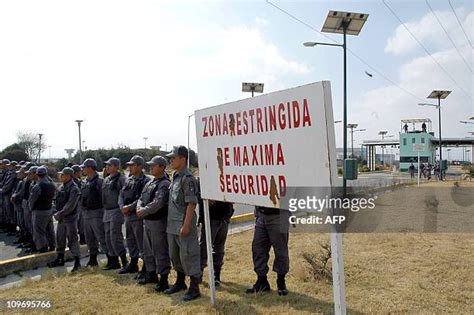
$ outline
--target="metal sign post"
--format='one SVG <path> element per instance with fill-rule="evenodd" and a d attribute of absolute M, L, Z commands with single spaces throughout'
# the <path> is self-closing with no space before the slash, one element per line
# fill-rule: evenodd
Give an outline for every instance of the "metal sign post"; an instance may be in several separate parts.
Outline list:
<path fill-rule="evenodd" d="M 420 152 L 418 152 L 418 181 L 417 186 L 421 185 L 420 184 L 420 175 L 421 177 L 420 170 Z"/>
<path fill-rule="evenodd" d="M 215 280 L 213 260 L 213 255 L 211 231 L 210 221 L 209 208 L 209 203 L 208 199 L 203 199 L 204 210 L 203 208 L 204 216 L 204 221 L 206 241 L 208 270 L 210 293 L 211 305 L 215 306 L 216 300 L 215 283 L 214 278 Z"/>
<path fill-rule="evenodd" d="M 418 158 L 418 176 L 417 183 L 418 187 L 420 184 L 420 179 L 421 175 L 420 170 L 421 169 L 420 166 L 421 165 L 420 160 L 420 152 L 424 151 L 425 149 L 425 145 L 423 144 L 414 143 L 413 146 L 413 151 L 417 152 Z"/>

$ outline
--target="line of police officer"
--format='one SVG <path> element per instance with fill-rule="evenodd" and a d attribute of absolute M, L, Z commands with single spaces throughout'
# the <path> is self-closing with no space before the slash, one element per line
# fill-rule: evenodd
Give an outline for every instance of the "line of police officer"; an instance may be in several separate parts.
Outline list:
<path fill-rule="evenodd" d="M 55 207 L 53 205 L 56 189 L 44 166 L 38 167 L 25 163 L 14 175 L 22 199 L 21 206 L 17 206 L 16 198 L 11 198 L 10 180 L 15 163 L 5 160 L 0 163 L 0 192 L 3 196 L 0 215 L 0 222 L 10 233 L 18 226 L 24 239 L 32 235 L 33 242 L 31 251 L 45 252 L 57 249 L 57 258 L 48 264 L 49 267 L 64 266 L 64 253 L 66 242 L 74 259 L 73 271 L 80 269 L 80 238 L 84 237 L 89 253 L 88 266 L 98 266 L 97 256 L 99 252 L 107 255 L 107 262 L 103 270 L 119 269 L 118 274 L 138 273 L 136 277 L 139 284 L 156 283 L 155 291 L 171 294 L 187 289 L 183 299 L 187 301 L 200 297 L 199 284 L 202 280 L 202 273 L 207 264 L 207 255 L 201 203 L 199 221 L 195 209 L 199 201 L 199 184 L 187 167 L 188 149 L 180 145 L 167 155 L 174 173 L 171 182 L 165 170 L 169 162 L 164 157 L 156 156 L 148 162 L 152 179 L 144 175 L 145 160 L 140 156 L 134 156 L 127 164 L 130 175 L 126 178 L 120 172 L 120 160 L 112 157 L 106 163 L 106 179 L 100 179 L 94 159 L 86 159 L 83 164 L 64 168 L 59 174 L 62 183 L 57 191 Z M 276 209 L 257 207 L 255 232 L 252 247 L 254 270 L 257 275 L 257 281 L 246 293 L 257 293 L 271 290 L 267 279 L 269 252 L 272 246 L 276 254 L 273 269 L 278 275 L 277 284 L 279 295 L 288 295 L 284 277 L 289 269 L 288 246 L 288 223 L 286 212 Z M 218 201 L 209 201 L 215 277 L 215 285 L 219 286 L 229 222 L 234 211 L 232 204 Z M 172 264 L 177 274 L 175 283 L 170 287 L 167 280 Z M 127 249 L 130 257 L 128 262 L 122 230 L 125 223 Z M 138 272 L 139 257 L 144 261 L 142 269 Z M 55 236 L 53 224 L 53 216 L 58 222 Z M 189 290 L 185 282 L 186 275 L 190 278 Z M 198 223 L 202 225 L 200 239 L 198 233 Z M 86 178 L 81 182 L 81 172 Z M 13 212 L 6 204 L 13 205 Z M 18 219 L 11 219 L 16 212 Z M 29 227 L 27 221 L 33 222 Z"/>

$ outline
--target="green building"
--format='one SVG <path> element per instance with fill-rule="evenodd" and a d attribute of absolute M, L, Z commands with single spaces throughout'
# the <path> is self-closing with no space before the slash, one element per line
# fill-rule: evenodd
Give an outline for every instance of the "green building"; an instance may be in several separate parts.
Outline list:
<path fill-rule="evenodd" d="M 431 130 L 432 124 L 430 119 L 408 119 L 401 121 L 402 128 L 400 134 L 400 171 L 407 171 L 412 162 L 418 168 L 418 153 L 420 154 L 420 163 L 430 163 L 434 166 L 436 159 L 436 147 L 434 144 L 434 134 Z M 415 147 L 425 147 L 422 151 L 415 150 Z"/>

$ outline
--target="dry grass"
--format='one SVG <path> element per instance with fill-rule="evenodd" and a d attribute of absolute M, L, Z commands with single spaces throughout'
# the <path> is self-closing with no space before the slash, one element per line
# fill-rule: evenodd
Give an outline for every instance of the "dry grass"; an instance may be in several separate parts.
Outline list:
<path fill-rule="evenodd" d="M 250 248 L 252 231 L 229 237 L 226 264 L 223 271 L 223 286 L 217 291 L 218 305 L 214 310 L 209 305 L 209 291 L 203 287 L 203 298 L 189 303 L 180 302 L 183 293 L 172 296 L 155 295 L 151 286 L 144 287 L 136 285 L 130 276 L 118 276 L 111 272 L 85 271 L 79 274 L 56 277 L 52 274 L 38 282 L 27 282 L 21 287 L 0 291 L 0 299 L 52 299 L 55 313 L 75 312 L 86 313 L 135 313 L 139 311 L 145 313 L 229 313 L 242 314 L 265 313 L 332 313 L 332 290 L 329 282 L 310 280 L 301 254 L 319 249 L 315 245 L 326 240 L 328 236 L 323 234 L 292 234 L 290 238 L 291 271 L 288 277 L 289 297 L 278 297 L 275 291 L 261 296 L 248 296 L 242 292 L 254 282 Z M 390 312 L 439 313 L 473 313 L 473 279 L 474 243 L 472 235 L 466 234 L 350 234 L 345 236 L 345 255 L 347 302 L 349 313 L 386 313 Z M 275 275 L 270 273 L 270 281 L 275 289 Z"/>

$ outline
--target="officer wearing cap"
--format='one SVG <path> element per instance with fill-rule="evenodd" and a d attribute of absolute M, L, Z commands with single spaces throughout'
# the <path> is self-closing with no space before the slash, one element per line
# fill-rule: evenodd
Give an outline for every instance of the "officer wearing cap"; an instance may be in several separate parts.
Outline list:
<path fill-rule="evenodd" d="M 167 164 L 167 160 L 161 156 L 155 156 L 147 163 L 150 167 L 150 172 L 154 179 L 146 183 L 137 205 L 137 216 L 144 219 L 144 259 L 145 267 L 147 271 L 144 277 L 138 281 L 139 284 L 154 283 L 158 283 L 155 289 L 158 292 L 162 292 L 169 288 L 168 281 L 168 277 L 171 267 L 166 229 L 167 221 L 170 181 L 168 176 L 165 171 Z M 160 274 L 160 279 L 156 276 Z"/>
<path fill-rule="evenodd" d="M 22 199 L 22 204 L 24 212 L 25 223 L 26 227 L 28 233 L 26 242 L 23 244 L 23 248 L 28 248 L 25 253 L 31 253 L 36 252 L 36 247 L 33 240 L 33 226 L 31 209 L 29 205 L 29 198 L 31 191 L 34 186 L 37 179 L 36 172 L 37 166 L 30 162 L 26 164 L 26 169 L 25 173 L 26 175 Z"/>
<path fill-rule="evenodd" d="M 20 229 L 20 236 L 17 242 L 19 244 L 23 243 L 27 240 L 27 236 L 26 225 L 24 217 L 24 211 L 22 207 L 22 198 L 24 191 L 24 185 L 25 181 L 23 180 L 26 176 L 25 174 L 26 168 L 22 167 L 19 171 L 16 172 L 16 176 L 17 176 L 14 190 L 11 197 L 11 201 L 14 206 L 14 210 L 16 218 L 16 222 Z"/>
<path fill-rule="evenodd" d="M 275 254 L 273 266 L 273 271 L 277 273 L 277 287 L 279 296 L 286 296 L 288 292 L 285 281 L 285 277 L 289 270 L 288 237 L 289 239 L 289 211 L 283 209 L 263 207 L 256 207 L 256 221 L 254 235 L 252 243 L 252 254 L 254 270 L 257 275 L 256 283 L 250 288 L 246 290 L 246 293 L 253 294 L 266 291 L 270 291 L 270 285 L 267 279 L 269 255 L 269 252 L 272 246 Z"/>
<path fill-rule="evenodd" d="M 29 198 L 29 204 L 32 211 L 33 233 L 33 237 L 36 247 L 40 253 L 50 251 L 54 251 L 56 247 L 53 220 L 53 201 L 56 191 L 56 186 L 48 178 L 47 169 L 43 166 L 41 166 L 36 169 L 36 174 L 38 180 L 32 189 Z"/>
<path fill-rule="evenodd" d="M 3 214 L 4 220 L 8 226 L 7 227 L 8 235 L 10 236 L 15 235 L 16 229 L 16 223 L 14 210 L 14 206 L 11 201 L 11 196 L 15 187 L 16 179 L 16 168 L 17 162 L 15 161 L 10 162 L 10 161 L 5 159 L 3 162 L 6 166 L 6 172 L 1 190 L 1 193 L 3 197 Z"/>
<path fill-rule="evenodd" d="M 199 283 L 201 278 L 200 253 L 200 249 L 198 240 L 197 221 L 195 210 L 198 200 L 198 185 L 196 180 L 187 167 L 188 151 L 184 146 L 174 147 L 172 152 L 166 156 L 170 158 L 171 167 L 175 170 L 170 188 L 170 193 L 167 224 L 168 242 L 170 250 L 170 254 L 174 269 L 177 271 L 177 279 L 175 283 L 172 287 L 165 291 L 166 294 L 172 294 L 186 289 L 185 278 L 187 274 L 190 278 L 190 286 L 183 298 L 184 301 L 189 301 L 200 297 Z"/>
<path fill-rule="evenodd" d="M 62 184 L 59 189 L 56 199 L 56 210 L 53 217 L 58 221 L 56 238 L 57 244 L 57 258 L 46 265 L 51 268 L 65 265 L 64 257 L 66 244 L 66 240 L 71 253 L 74 258 L 74 264 L 72 272 L 78 271 L 80 267 L 80 247 L 78 238 L 77 223 L 78 216 L 77 207 L 80 197 L 80 193 L 79 189 L 72 179 L 73 171 L 70 167 L 66 167 L 59 173 Z"/>
<path fill-rule="evenodd" d="M 131 176 L 128 177 L 125 184 L 120 193 L 119 199 L 119 203 L 121 210 L 125 217 L 126 235 L 126 242 L 131 259 L 130 263 L 119 271 L 119 274 L 134 273 L 138 272 L 138 261 L 139 257 L 143 257 L 143 220 L 136 215 L 137 204 L 145 185 L 150 179 L 143 174 L 144 161 L 143 157 L 135 154 L 127 164 Z M 145 275 L 146 271 L 145 266 L 140 273 L 141 277 Z"/>
<path fill-rule="evenodd" d="M 84 225 L 83 213 L 82 212 L 81 202 L 79 202 L 78 205 L 77 209 L 78 213 L 78 225 L 79 241 L 80 245 L 82 245 L 86 244 L 85 238 Z M 68 163 L 68 165 L 71 164 L 71 166 L 67 166 L 72 168 L 74 172 L 72 178 L 73 176 L 73 180 L 78 187 L 81 193 L 82 189 L 82 182 L 81 178 L 82 174 L 82 168 L 78 165 L 73 165 L 72 163 Z"/>
<path fill-rule="evenodd" d="M 105 233 L 103 220 L 104 212 L 102 198 L 102 193 L 103 179 L 99 178 L 99 174 L 97 172 L 97 162 L 93 159 L 90 158 L 85 160 L 81 166 L 86 177 L 86 179 L 83 183 L 81 189 L 81 207 L 84 220 L 84 226 L 86 242 L 89 252 L 89 260 L 86 266 L 98 266 L 97 258 L 99 247 L 102 253 L 107 254 L 107 248 L 105 240 Z"/>
<path fill-rule="evenodd" d="M 128 263 L 124 243 L 124 239 L 122 231 L 122 226 L 124 222 L 124 216 L 120 209 L 118 202 L 120 192 L 125 182 L 125 178 L 120 172 L 120 159 L 113 157 L 105 162 L 106 173 L 109 174 L 105 179 L 103 184 L 102 191 L 103 204 L 105 209 L 103 218 L 108 255 L 107 265 L 105 266 L 104 270 L 120 269 L 121 267 L 119 260 L 119 256 L 123 266 L 126 267 Z"/>

